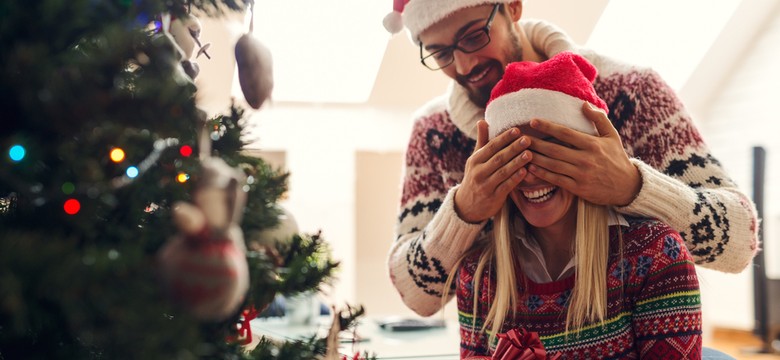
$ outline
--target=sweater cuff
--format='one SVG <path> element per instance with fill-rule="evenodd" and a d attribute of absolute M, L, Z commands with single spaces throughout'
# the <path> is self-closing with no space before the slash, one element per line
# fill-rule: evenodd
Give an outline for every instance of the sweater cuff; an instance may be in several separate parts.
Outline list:
<path fill-rule="evenodd" d="M 454 196 L 460 185 L 457 185 L 450 189 L 438 211 L 428 226 L 428 238 L 432 240 L 425 247 L 428 252 L 442 257 L 453 257 L 450 261 L 444 261 L 452 264 L 468 249 L 470 248 L 484 226 L 486 221 L 474 224 L 463 221 L 456 212 L 454 206 Z"/>
<path fill-rule="evenodd" d="M 653 218 L 666 221 L 673 217 L 687 212 L 689 204 L 696 202 L 696 195 L 692 189 L 680 181 L 660 172 L 640 160 L 633 158 L 629 160 L 639 169 L 642 180 L 642 185 L 639 192 L 632 202 L 625 206 L 615 208 L 617 212 L 632 216 Z"/>

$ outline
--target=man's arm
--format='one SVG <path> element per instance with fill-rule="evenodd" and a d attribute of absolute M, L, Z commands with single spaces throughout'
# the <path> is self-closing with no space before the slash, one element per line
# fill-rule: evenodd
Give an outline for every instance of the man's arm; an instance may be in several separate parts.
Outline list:
<path fill-rule="evenodd" d="M 427 140 L 433 126 L 425 119 L 421 119 L 416 122 L 407 148 L 400 206 L 395 231 L 395 240 L 390 249 L 388 259 L 389 274 L 394 285 L 407 306 L 419 314 L 425 316 L 434 315 L 442 306 L 443 287 L 454 264 L 479 235 L 484 223 L 471 224 L 461 220 L 455 211 L 453 197 L 457 188 L 451 190 L 443 177 L 442 169 L 447 163 L 443 161 L 444 155 L 437 151 L 433 151 L 431 141 Z M 449 171 L 462 173 L 463 167 L 457 167 Z M 461 159 L 449 159 L 453 162 L 464 162 L 466 155 Z"/>
<path fill-rule="evenodd" d="M 408 202 L 401 212 L 396 230 L 397 236 L 390 250 L 388 263 L 391 280 L 407 306 L 422 316 L 429 316 L 441 309 L 445 283 L 455 263 L 473 243 L 479 235 L 484 223 L 474 224 L 466 223 L 458 217 L 454 210 L 453 194 L 457 188 L 453 188 L 440 200 L 437 195 L 441 192 L 431 192 L 429 196 L 414 198 L 412 202 Z M 447 301 L 454 295 L 450 290 Z"/>
<path fill-rule="evenodd" d="M 621 85 L 617 95 L 607 100 L 610 105 L 609 119 L 619 133 L 626 150 L 619 156 L 615 155 L 621 142 L 602 135 L 595 137 L 570 130 L 545 121 L 537 121 L 537 129 L 554 137 L 574 137 L 576 142 L 591 144 L 584 148 L 556 150 L 560 145 L 533 139 L 531 148 L 547 156 L 534 154 L 533 166 L 529 167 L 530 172 L 550 182 L 563 187 L 593 202 L 615 206 L 618 211 L 630 215 L 655 218 L 667 223 L 681 234 L 696 263 L 702 266 L 725 272 L 740 272 L 751 262 L 757 250 L 757 219 L 754 205 L 746 195 L 740 191 L 710 152 L 695 126 L 674 93 L 655 72 L 639 69 L 630 83 Z M 636 194 L 627 197 L 622 192 L 632 187 L 630 170 L 637 171 L 642 181 Z M 594 118 L 601 135 L 603 121 Z M 616 158 L 622 167 L 603 166 L 616 162 Z M 582 109 L 589 118 L 595 114 L 587 109 Z M 630 157 L 631 167 L 625 167 L 625 160 Z"/>
<path fill-rule="evenodd" d="M 478 126 L 478 137 L 474 152 L 469 157 L 467 149 L 444 151 L 437 147 L 443 141 L 431 138 L 431 125 L 424 120 L 416 122 L 407 152 L 400 212 L 396 228 L 396 239 L 390 250 L 388 262 L 391 279 L 408 307 L 424 316 L 431 315 L 442 307 L 443 286 L 454 264 L 475 241 L 487 220 L 496 213 L 506 201 L 508 193 L 523 179 L 526 172 L 524 167 L 531 158 L 520 156 L 526 150 L 527 142 L 522 140 L 517 129 L 503 133 L 488 142 L 487 125 L 483 120 Z M 451 188 L 444 180 L 444 172 L 449 173 L 451 183 L 453 171 L 463 173 L 462 183 Z"/>

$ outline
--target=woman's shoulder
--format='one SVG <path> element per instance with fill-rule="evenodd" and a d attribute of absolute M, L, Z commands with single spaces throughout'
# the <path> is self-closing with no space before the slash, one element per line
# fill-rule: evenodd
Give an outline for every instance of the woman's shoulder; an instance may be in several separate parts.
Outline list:
<path fill-rule="evenodd" d="M 459 269 L 462 275 L 468 275 L 473 276 L 476 272 L 476 271 L 481 253 L 478 251 L 472 251 L 466 254 L 465 254 L 460 264 Z"/>
<path fill-rule="evenodd" d="M 679 233 L 667 224 L 661 221 L 653 219 L 631 217 L 625 216 L 629 226 L 622 228 L 622 237 L 625 255 L 645 253 L 649 251 L 655 252 L 673 247 L 679 249 L 675 252 L 679 252 L 681 247 L 684 248 L 684 243 Z"/>

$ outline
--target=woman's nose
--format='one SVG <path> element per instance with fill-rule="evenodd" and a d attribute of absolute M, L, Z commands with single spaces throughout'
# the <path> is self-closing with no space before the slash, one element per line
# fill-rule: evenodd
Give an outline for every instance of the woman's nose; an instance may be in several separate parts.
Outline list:
<path fill-rule="evenodd" d="M 535 175 L 528 170 L 528 166 L 530 166 L 530 164 L 524 167 L 526 171 L 526 174 L 520 184 L 523 185 L 527 185 L 536 184 L 540 182 L 540 179 Z"/>

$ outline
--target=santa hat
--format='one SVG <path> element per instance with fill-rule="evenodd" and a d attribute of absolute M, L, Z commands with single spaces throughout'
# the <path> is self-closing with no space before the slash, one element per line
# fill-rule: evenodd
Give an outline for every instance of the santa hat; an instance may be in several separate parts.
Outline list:
<path fill-rule="evenodd" d="M 598 134 L 595 125 L 582 114 L 582 105 L 586 101 L 607 112 L 607 105 L 596 93 L 592 84 L 597 74 L 596 68 L 583 57 L 570 52 L 563 52 L 541 63 L 527 61 L 511 63 L 507 66 L 503 77 L 492 90 L 485 114 L 485 118 L 489 125 L 489 138 L 493 138 L 507 129 L 529 123 L 533 119 L 544 119 L 589 134 Z"/>
<path fill-rule="evenodd" d="M 424 30 L 455 12 L 464 8 L 488 4 L 503 3 L 509 3 L 523 0 L 393 0 L 393 11 L 384 17 L 383 25 L 389 32 L 394 34 L 400 32 L 405 26 L 409 32 L 409 36 L 415 44 L 419 44 L 418 36 Z"/>

